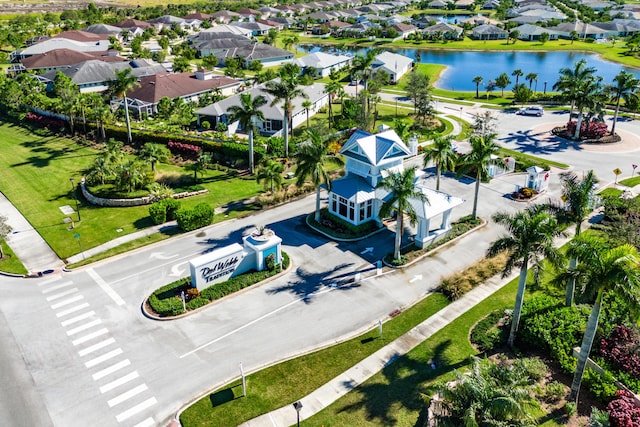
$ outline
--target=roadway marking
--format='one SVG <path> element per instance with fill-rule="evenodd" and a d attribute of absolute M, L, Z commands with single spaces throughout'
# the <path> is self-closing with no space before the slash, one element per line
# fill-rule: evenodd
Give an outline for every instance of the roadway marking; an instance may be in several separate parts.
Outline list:
<path fill-rule="evenodd" d="M 56 317 L 59 318 L 67 315 L 81 310 L 90 306 L 87 302 L 82 304 L 78 305 L 69 309 L 56 313 Z"/>
<path fill-rule="evenodd" d="M 78 288 L 73 288 L 53 295 L 46 298 L 46 301 L 49 302 L 60 298 L 64 296 L 69 295 L 78 291 Z"/>
<path fill-rule="evenodd" d="M 51 305 L 51 308 L 54 310 L 69 305 L 73 303 L 81 300 L 84 299 L 84 295 L 78 295 L 73 297 Z"/>
<path fill-rule="evenodd" d="M 44 286 L 62 279 L 62 276 L 56 276 L 58 277 L 53 277 L 43 281 L 37 284 L 38 287 Z"/>
<path fill-rule="evenodd" d="M 104 328 L 97 331 L 90 333 L 71 342 L 75 346 L 91 340 L 99 336 L 104 335 L 108 333 L 108 329 Z"/>
<path fill-rule="evenodd" d="M 111 344 L 115 343 L 115 339 L 111 337 L 105 340 L 86 348 L 82 350 L 78 351 L 79 356 L 84 356 L 98 350 L 107 346 Z"/>
<path fill-rule="evenodd" d="M 87 312 L 62 322 L 61 323 L 62 326 L 65 327 L 74 323 L 76 323 L 82 320 L 92 317 L 95 313 L 94 311 L 91 311 Z"/>
<path fill-rule="evenodd" d="M 86 323 L 85 324 L 75 328 L 68 331 L 67 332 L 67 336 L 71 336 L 85 330 L 102 323 L 101 319 L 95 319 L 90 322 Z"/>
<path fill-rule="evenodd" d="M 153 397 L 143 402 L 116 416 L 116 421 L 121 422 L 140 412 L 145 409 L 150 407 L 157 403 L 157 400 Z"/>
<path fill-rule="evenodd" d="M 124 300 L 97 274 L 92 268 L 87 270 L 87 272 L 91 277 L 102 289 L 107 295 L 113 299 L 115 303 L 119 306 L 125 305 Z"/>
<path fill-rule="evenodd" d="M 138 371 L 134 371 L 130 373 L 99 388 L 100 392 L 103 394 L 107 392 L 139 377 Z"/>
<path fill-rule="evenodd" d="M 96 381 L 117 371 L 125 367 L 130 365 L 130 363 L 129 359 L 126 359 L 113 365 L 96 373 L 92 375 L 92 378 Z"/>
<path fill-rule="evenodd" d="M 292 305 L 304 300 L 311 296 L 315 296 L 335 290 L 335 288 L 328 288 L 328 289 L 315 292 L 303 297 L 294 300 L 245 324 L 219 337 L 199 346 L 192 350 L 178 357 L 181 359 L 192 354 L 240 331 L 258 322 L 287 308 Z"/>
<path fill-rule="evenodd" d="M 135 425 L 134 427 L 150 427 L 156 424 L 153 418 L 150 417 Z"/>
<path fill-rule="evenodd" d="M 121 403 L 149 389 L 146 384 L 141 384 L 134 388 L 129 390 L 126 392 L 107 401 L 108 407 L 112 407 Z"/>
<path fill-rule="evenodd" d="M 118 348 L 93 359 L 85 363 L 85 367 L 89 368 L 93 367 L 110 359 L 123 353 L 123 350 L 120 348 Z"/>
<path fill-rule="evenodd" d="M 73 283 L 72 281 L 68 281 L 61 284 L 44 289 L 42 291 L 43 294 L 46 294 L 54 291 L 60 289 L 73 285 Z"/>

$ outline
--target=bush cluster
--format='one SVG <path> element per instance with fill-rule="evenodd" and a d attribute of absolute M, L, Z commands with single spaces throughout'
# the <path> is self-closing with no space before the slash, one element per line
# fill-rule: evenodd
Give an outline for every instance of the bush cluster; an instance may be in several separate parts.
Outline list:
<path fill-rule="evenodd" d="M 487 258 L 471 266 L 463 271 L 443 279 L 440 285 L 440 291 L 452 301 L 458 299 L 471 290 L 499 272 L 503 270 L 506 263 L 506 255 L 500 255 L 492 258 Z"/>
<path fill-rule="evenodd" d="M 637 349 L 640 348 L 640 334 L 629 327 L 618 325 L 611 332 L 607 338 L 600 339 L 600 354 L 617 368 L 633 376 L 640 377 L 640 354 L 636 353 Z"/>
<path fill-rule="evenodd" d="M 176 219 L 176 214 L 180 207 L 180 202 L 171 198 L 167 198 L 156 202 L 149 206 L 149 213 L 153 223 L 157 225 L 169 221 Z"/>
<path fill-rule="evenodd" d="M 479 351 L 484 352 L 489 351 L 506 343 L 508 335 L 508 329 L 500 322 L 504 317 L 504 310 L 499 309 L 492 312 L 477 323 L 471 331 L 470 340 L 477 347 Z"/>
<path fill-rule="evenodd" d="M 610 421 L 612 427 L 640 427 L 640 407 L 636 406 L 632 395 L 628 391 L 620 390 L 615 394 L 615 398 L 608 404 L 607 409 L 609 413 Z"/>
<path fill-rule="evenodd" d="M 581 123 L 580 136 L 581 139 L 597 139 L 602 137 L 608 134 L 608 127 L 606 123 L 602 122 L 590 122 L 585 120 Z M 566 127 L 567 131 L 571 136 L 575 133 L 577 122 L 573 121 L 569 121 Z"/>
<path fill-rule="evenodd" d="M 186 208 L 182 208 L 176 211 L 176 219 L 179 226 L 185 231 L 190 231 L 210 225 L 213 221 L 214 213 L 214 208 L 205 203 L 201 203 L 190 209 Z"/>
<path fill-rule="evenodd" d="M 64 128 L 67 126 L 66 122 L 60 119 L 49 117 L 44 116 L 33 112 L 29 112 L 25 114 L 25 119 L 31 124 L 38 127 L 53 129 L 57 129 Z"/>
<path fill-rule="evenodd" d="M 376 221 L 372 220 L 359 225 L 354 225 L 330 213 L 327 208 L 323 208 L 320 212 L 320 223 L 315 223 L 313 216 L 310 216 L 309 220 L 317 227 L 336 237 L 348 238 L 352 238 L 364 236 L 379 229 Z"/>
<path fill-rule="evenodd" d="M 282 265 L 274 264 L 273 270 L 254 271 L 233 277 L 224 282 L 215 284 L 205 289 L 198 294 L 197 289 L 194 293 L 190 278 L 184 278 L 164 286 L 152 293 L 148 300 L 150 306 L 156 314 L 162 317 L 175 316 L 183 313 L 183 309 L 181 297 L 181 292 L 185 292 L 186 306 L 187 310 L 193 310 L 208 304 L 208 303 L 260 282 L 272 276 L 289 267 L 290 260 L 287 254 L 282 252 Z"/>
<path fill-rule="evenodd" d="M 178 154 L 186 158 L 190 158 L 192 159 L 197 157 L 202 150 L 200 146 L 196 145 L 178 142 L 172 141 L 168 141 L 167 146 L 172 153 L 173 154 Z"/>

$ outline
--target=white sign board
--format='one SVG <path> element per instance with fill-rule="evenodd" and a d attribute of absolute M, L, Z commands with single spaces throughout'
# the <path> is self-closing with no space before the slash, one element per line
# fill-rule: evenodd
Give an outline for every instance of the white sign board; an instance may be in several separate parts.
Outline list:
<path fill-rule="evenodd" d="M 195 285 L 200 291 L 214 284 L 228 280 L 239 266 L 245 255 L 243 248 L 240 244 L 235 243 L 223 248 L 217 249 L 209 253 L 196 258 L 189 262 L 190 266 L 191 279 L 192 285 Z"/>

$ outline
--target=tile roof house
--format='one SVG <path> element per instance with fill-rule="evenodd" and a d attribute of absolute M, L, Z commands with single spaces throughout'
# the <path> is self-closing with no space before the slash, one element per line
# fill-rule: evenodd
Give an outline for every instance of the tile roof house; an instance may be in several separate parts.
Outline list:
<path fill-rule="evenodd" d="M 413 25 L 409 24 L 401 23 L 396 23 L 398 24 L 394 24 L 389 27 L 395 29 L 398 33 L 399 34 L 398 39 L 406 38 L 409 35 L 414 33 L 418 31 L 418 28 Z"/>
<path fill-rule="evenodd" d="M 196 102 L 201 95 L 218 91 L 224 96 L 230 96 L 240 87 L 241 81 L 224 76 L 215 76 L 209 71 L 199 71 L 195 73 L 163 73 L 142 77 L 139 81 L 139 87 L 127 92 L 128 108 L 140 117 L 141 113 L 151 116 L 157 113 L 158 102 L 165 97 L 172 99 L 181 98 L 188 102 Z M 112 105 L 122 106 L 124 102 L 120 99 L 112 101 Z"/>
<path fill-rule="evenodd" d="M 134 19 L 126 19 L 115 24 L 113 25 L 120 28 L 127 29 L 140 28 L 144 30 L 144 29 L 153 27 L 153 25 L 147 22 Z"/>
<path fill-rule="evenodd" d="M 256 22 L 235 22 L 229 25 L 239 27 L 246 30 L 251 30 L 251 36 L 267 35 L 268 31 L 276 27 Z"/>
<path fill-rule="evenodd" d="M 391 83 L 396 83 L 408 72 L 413 68 L 413 59 L 402 55 L 390 52 L 382 52 L 376 56 L 372 64 L 374 73 L 383 70 L 389 74 Z"/>
<path fill-rule="evenodd" d="M 520 40 L 533 41 L 538 41 L 543 33 L 547 33 L 549 36 L 549 40 L 557 40 L 561 33 L 558 32 L 551 29 L 528 24 L 524 24 L 519 26 L 512 29 L 512 31 L 516 30 L 520 33 L 518 37 Z"/>
<path fill-rule="evenodd" d="M 102 24 L 93 24 L 84 29 L 83 31 L 95 34 L 103 34 L 108 36 L 110 35 L 119 36 L 122 31 L 122 28 L 110 25 Z"/>
<path fill-rule="evenodd" d="M 336 71 L 349 66 L 353 58 L 349 56 L 341 55 L 329 54 L 322 52 L 317 52 L 295 59 L 293 62 L 299 66 L 303 73 L 312 75 L 319 78 L 328 77 L 332 71 Z"/>
<path fill-rule="evenodd" d="M 473 28 L 470 38 L 478 40 L 502 40 L 508 38 L 508 33 L 504 30 L 494 25 L 488 24 L 484 24 Z"/>
<path fill-rule="evenodd" d="M 91 60 L 98 60 L 106 62 L 124 62 L 128 60 L 117 55 L 118 51 L 98 52 L 80 52 L 68 49 L 56 49 L 45 53 L 28 57 L 21 61 L 23 67 L 28 70 L 33 70 L 48 71 L 66 68 L 72 65 Z"/>
<path fill-rule="evenodd" d="M 176 25 L 183 29 L 187 29 L 187 27 L 192 26 L 187 21 L 181 18 L 175 16 L 169 15 L 164 15 L 157 18 L 151 19 L 147 21 L 155 27 L 158 32 L 165 28 L 170 28 L 174 25 Z"/>
<path fill-rule="evenodd" d="M 380 207 L 390 195 L 387 190 L 376 188 L 379 182 L 392 173 L 398 173 L 404 170 L 403 160 L 413 154 L 409 148 L 398 136 L 394 130 L 387 130 L 373 135 L 361 130 L 356 130 L 342 147 L 340 152 L 346 160 L 344 177 L 332 181 L 328 198 L 329 212 L 352 224 L 357 225 L 374 220 L 381 224 L 382 220 L 379 216 Z M 416 176 L 416 188 L 428 197 L 428 202 L 422 202 L 417 199 L 411 199 L 410 202 L 418 217 L 417 234 L 414 239 L 417 246 L 424 247 L 451 228 L 450 214 L 453 208 L 462 204 L 463 200 L 438 191 L 429 189 L 417 183 Z M 437 216 L 442 216 L 441 227 L 436 230 L 431 229 L 430 221 Z"/>
<path fill-rule="evenodd" d="M 604 39 L 612 35 L 615 35 L 615 31 L 608 30 L 601 27 L 595 23 L 590 24 L 582 22 L 573 22 L 575 23 L 566 22 L 553 27 L 548 27 L 552 30 L 559 32 L 561 37 L 570 38 L 570 32 L 575 31 L 578 33 L 580 38 Z"/>
<path fill-rule="evenodd" d="M 278 102 L 272 106 L 273 96 L 264 91 L 265 84 L 260 85 L 248 90 L 253 98 L 262 95 L 268 102 L 260 108 L 265 117 L 265 120 L 256 124 L 261 134 L 266 135 L 278 135 L 282 132 L 284 113 L 282 102 Z M 328 96 L 325 92 L 325 85 L 320 83 L 315 83 L 309 86 L 299 86 L 309 98 L 299 97 L 293 100 L 293 110 L 292 123 L 294 128 L 306 121 L 307 111 L 301 104 L 307 100 L 311 102 L 312 106 L 309 110 L 310 117 L 316 114 L 319 109 L 328 104 Z M 230 123 L 230 117 L 227 111 L 231 105 L 240 105 L 240 93 L 195 111 L 198 118 L 198 123 L 202 120 L 209 120 L 212 128 L 219 123 L 224 123 L 228 125 L 228 131 L 230 135 L 235 133 L 238 129 L 238 122 Z"/>
<path fill-rule="evenodd" d="M 235 12 L 224 10 L 215 12 L 211 15 L 216 22 L 221 23 L 227 24 L 233 21 L 244 19 L 241 15 Z"/>
<path fill-rule="evenodd" d="M 449 24 L 445 22 L 441 22 L 434 25 L 429 26 L 423 29 L 423 34 L 427 35 L 432 36 L 438 33 L 438 32 L 442 34 L 445 39 L 458 39 L 462 33 L 464 29 L 455 25 Z"/>
<path fill-rule="evenodd" d="M 214 18 L 213 17 L 212 15 L 199 12 L 194 12 L 196 13 L 191 13 L 182 17 L 185 21 L 198 20 L 201 22 L 210 21 Z"/>
<path fill-rule="evenodd" d="M 83 52 L 106 52 L 109 48 L 110 44 L 108 36 L 74 30 L 61 33 L 54 37 L 29 46 L 22 50 L 18 50 L 11 53 L 10 57 L 12 61 L 29 57 L 30 56 L 41 54 L 57 49 L 68 49 Z"/>

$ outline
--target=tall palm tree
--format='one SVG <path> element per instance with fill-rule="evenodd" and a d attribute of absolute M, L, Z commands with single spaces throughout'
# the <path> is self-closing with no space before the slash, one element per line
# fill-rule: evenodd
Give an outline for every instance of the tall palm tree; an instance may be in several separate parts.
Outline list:
<path fill-rule="evenodd" d="M 296 169 L 295 174 L 297 178 L 296 184 L 298 187 L 302 186 L 305 180 L 309 178 L 316 188 L 316 196 L 315 219 L 316 222 L 320 220 L 320 193 L 321 185 L 325 184 L 329 192 L 331 188 L 331 183 L 326 168 L 326 164 L 329 158 L 329 139 L 324 137 L 318 130 L 314 129 L 307 130 L 308 140 L 298 145 L 295 156 L 296 164 Z"/>
<path fill-rule="evenodd" d="M 372 76 L 373 72 L 373 63 L 376 57 L 380 53 L 380 49 L 370 49 L 363 55 L 357 55 L 353 58 L 351 70 L 356 75 L 361 77 L 363 81 L 363 92 L 367 93 L 369 80 Z M 363 102 L 363 117 L 367 117 L 367 103 Z"/>
<path fill-rule="evenodd" d="M 284 170 L 284 166 L 280 162 L 268 159 L 263 165 L 258 168 L 256 175 L 256 179 L 258 183 L 264 182 L 265 188 L 269 186 L 272 194 L 275 188 L 280 188 L 282 184 L 283 180 L 282 173 Z"/>
<path fill-rule="evenodd" d="M 298 87 L 298 76 L 299 72 L 294 75 L 292 67 L 284 68 L 288 65 L 296 65 L 294 64 L 285 64 L 281 70 L 280 78 L 266 83 L 264 91 L 274 97 L 273 102 L 269 105 L 273 106 L 281 101 L 283 102 L 284 116 L 283 131 L 284 129 L 284 139 L 285 157 L 289 157 L 288 137 L 291 118 L 293 111 L 293 101 L 299 97 L 306 98 L 307 96 L 303 90 Z"/>
<path fill-rule="evenodd" d="M 475 76 L 472 81 L 475 83 L 476 87 L 476 98 L 479 98 L 479 84 L 480 86 L 483 82 L 483 77 L 479 76 Z"/>
<path fill-rule="evenodd" d="M 520 69 L 515 69 L 511 74 L 511 75 L 516 77 L 516 81 L 514 87 L 517 87 L 519 82 L 519 78 L 523 76 L 524 74 L 522 70 Z"/>
<path fill-rule="evenodd" d="M 333 99 L 338 93 L 342 87 L 341 83 L 339 81 L 339 74 L 331 72 L 330 77 L 330 81 L 325 84 L 325 93 L 327 93 L 329 97 L 328 109 L 329 119 L 329 125 L 330 127 L 333 120 L 333 109 L 332 107 Z"/>
<path fill-rule="evenodd" d="M 585 80 L 590 79 L 595 75 L 596 69 L 593 67 L 586 67 L 586 60 L 582 59 L 574 64 L 574 68 L 562 68 L 560 71 L 560 75 L 558 81 L 553 85 L 553 89 L 562 93 L 563 97 L 571 102 L 570 115 L 572 114 L 575 105 L 576 97 L 580 84 L 584 82 Z"/>
<path fill-rule="evenodd" d="M 313 103 L 311 102 L 312 101 L 306 100 L 302 102 L 301 106 L 305 109 L 306 115 L 306 127 L 308 130 L 309 126 L 309 112 L 312 107 L 313 107 Z"/>
<path fill-rule="evenodd" d="M 191 164 L 187 165 L 187 169 L 193 171 L 193 175 L 194 183 L 197 183 L 198 174 L 202 174 L 206 173 L 206 166 L 210 163 L 211 159 L 211 154 L 207 153 L 201 151 L 198 155 L 197 160 Z"/>
<path fill-rule="evenodd" d="M 616 105 L 611 132 L 611 136 L 615 134 L 615 129 L 619 112 L 620 102 L 621 100 L 625 100 L 625 105 L 631 97 L 638 99 L 638 88 L 640 85 L 640 80 L 631 73 L 622 69 L 614 78 L 614 84 L 609 87 L 609 90 Z"/>
<path fill-rule="evenodd" d="M 578 115 L 575 132 L 573 138 L 577 140 L 580 136 L 581 129 L 584 116 L 584 110 L 588 109 L 592 111 L 603 108 L 605 99 L 602 84 L 601 85 L 602 77 L 592 77 L 585 79 L 578 85 L 574 94 L 575 105 L 578 109 Z"/>
<path fill-rule="evenodd" d="M 126 125 L 127 129 L 127 141 L 130 145 L 132 141 L 130 120 L 126 92 L 140 86 L 138 79 L 132 72 L 130 68 L 124 68 L 126 69 L 115 71 L 116 79 L 110 83 L 111 89 L 116 96 L 122 98 L 124 104 Z"/>
<path fill-rule="evenodd" d="M 242 128 L 248 131 L 249 153 L 249 170 L 252 175 L 254 172 L 254 130 L 257 120 L 264 121 L 265 117 L 261 109 L 261 107 L 267 103 L 266 97 L 260 95 L 254 98 L 253 99 L 250 92 L 245 92 L 240 95 L 240 105 L 233 105 L 228 108 L 227 112 L 231 114 L 231 121 L 234 122 L 237 120 Z"/>
<path fill-rule="evenodd" d="M 414 186 L 416 168 L 415 166 L 398 173 L 392 173 L 378 183 L 376 187 L 389 191 L 389 196 L 382 205 L 379 212 L 379 218 L 390 217 L 393 211 L 397 212 L 396 229 L 394 251 L 394 259 L 400 259 L 400 249 L 403 229 L 404 215 L 408 216 L 412 225 L 417 219 L 417 215 L 410 201 L 414 199 L 421 202 L 428 202 L 428 197 L 421 191 Z"/>
<path fill-rule="evenodd" d="M 536 81 L 536 89 L 537 87 L 538 74 L 533 72 L 526 74 L 525 78 L 529 83 L 529 90 L 530 88 L 531 90 L 533 81 Z"/>
<path fill-rule="evenodd" d="M 570 400 L 577 402 L 582 379 L 598 326 L 603 297 L 610 293 L 614 293 L 623 301 L 630 312 L 637 314 L 640 310 L 640 256 L 637 249 L 631 245 L 627 244 L 611 248 L 603 239 L 583 234 L 569 242 L 567 254 L 578 259 L 579 263 L 574 271 L 567 271 L 564 275 L 571 275 L 575 277 L 579 288 L 585 298 L 594 301 L 583 338 L 571 387 Z"/>
<path fill-rule="evenodd" d="M 495 142 L 496 134 L 492 133 L 483 135 L 470 137 L 471 152 L 463 156 L 458 164 L 461 168 L 460 173 L 465 174 L 475 169 L 476 174 L 476 178 L 473 209 L 472 216 L 475 220 L 477 216 L 477 207 L 480 184 L 482 180 L 486 180 L 489 175 L 489 166 L 503 164 L 497 157 L 500 148 Z"/>
<path fill-rule="evenodd" d="M 533 206 L 513 214 L 503 212 L 494 214 L 492 218 L 496 223 L 504 225 L 510 235 L 498 239 L 491 244 L 487 252 L 487 256 L 492 257 L 504 251 L 509 255 L 503 273 L 503 277 L 509 276 L 514 267 L 520 267 L 520 273 L 516 298 L 508 341 L 508 346 L 513 347 L 517 332 L 524 298 L 529 265 L 538 264 L 543 256 L 554 265 L 559 265 L 562 258 L 561 254 L 553 245 L 553 239 L 562 234 L 556 218 L 543 206 Z"/>
<path fill-rule="evenodd" d="M 433 143 L 425 148 L 424 153 L 424 166 L 426 167 L 431 160 L 435 163 L 436 171 L 436 190 L 440 190 L 440 178 L 442 170 L 449 171 L 453 171 L 455 168 L 458 156 L 455 151 L 452 142 L 453 138 L 452 136 L 436 137 Z"/>
<path fill-rule="evenodd" d="M 576 223 L 575 232 L 576 237 L 580 235 L 582 223 L 593 209 L 594 203 L 594 190 L 598 180 L 595 176 L 593 170 L 589 170 L 581 179 L 574 172 L 567 172 L 561 173 L 560 178 L 562 185 L 562 198 L 564 205 L 559 209 L 559 213 L 568 220 Z M 575 277 L 569 277 L 566 284 L 565 302 L 568 307 L 573 304 L 575 285 Z M 577 264 L 577 258 L 571 257 L 569 263 L 569 270 L 574 270 Z"/>
<path fill-rule="evenodd" d="M 159 144 L 150 143 L 146 143 L 139 152 L 138 157 L 151 165 L 151 171 L 155 173 L 155 167 L 158 162 L 164 162 L 168 160 L 170 156 L 170 151 L 166 146 Z"/>

